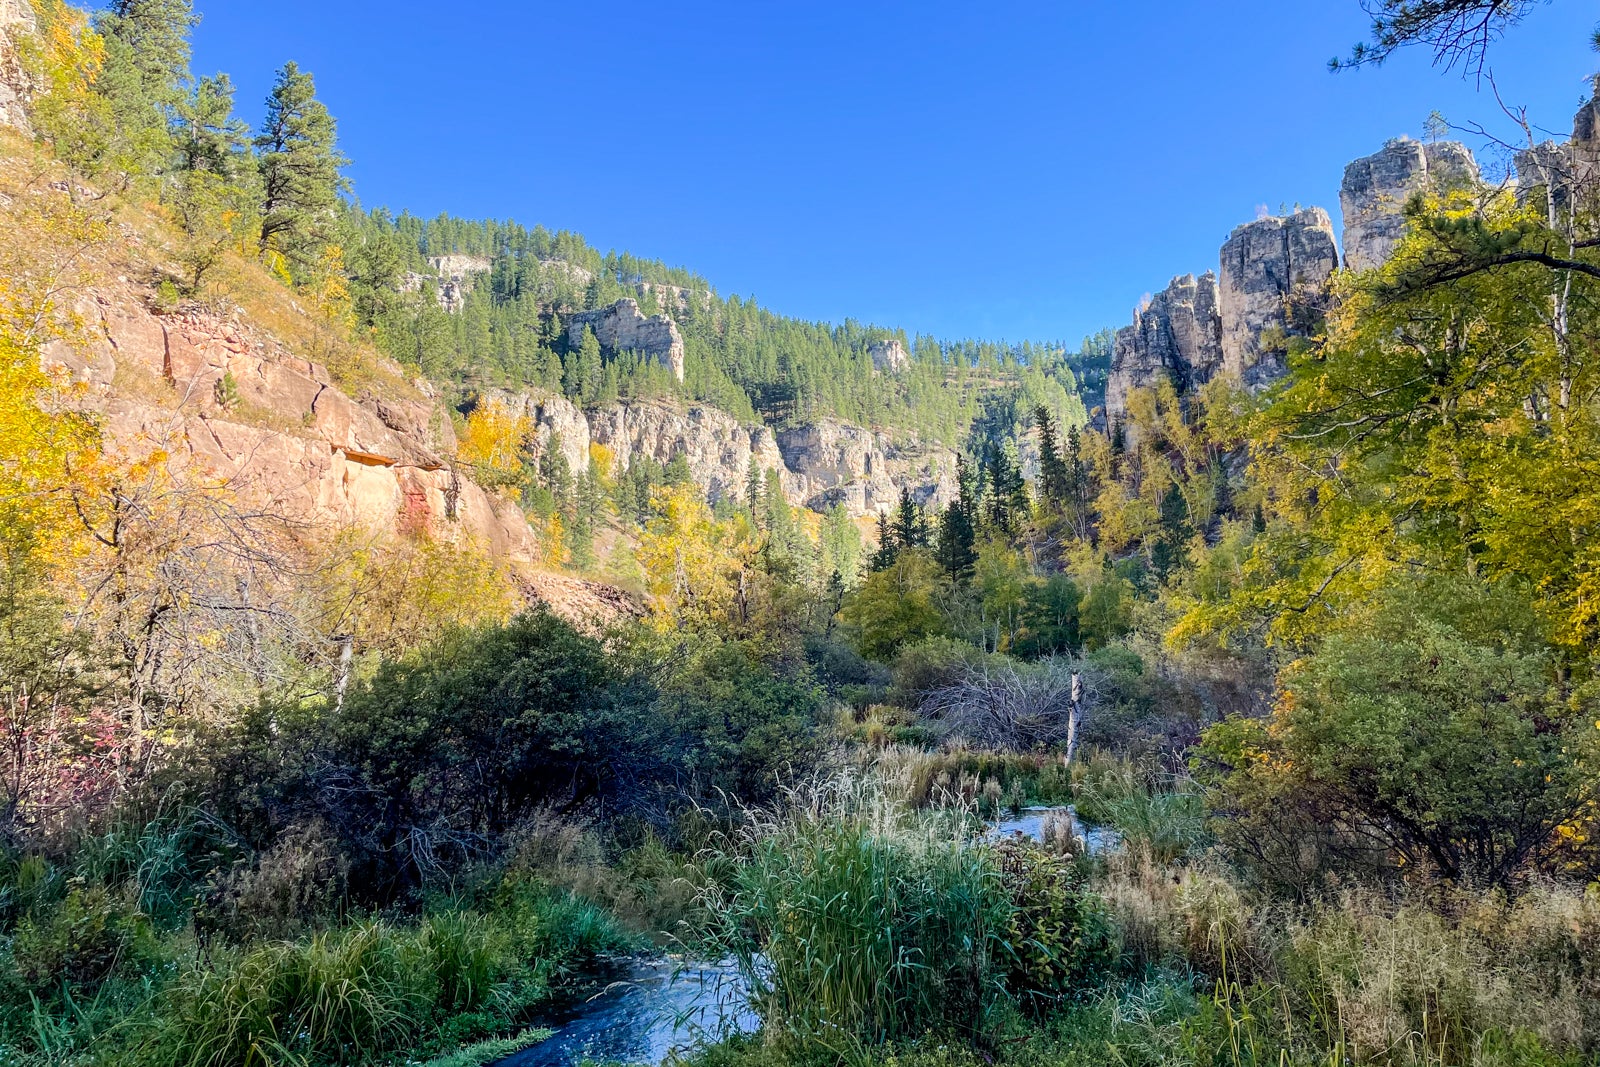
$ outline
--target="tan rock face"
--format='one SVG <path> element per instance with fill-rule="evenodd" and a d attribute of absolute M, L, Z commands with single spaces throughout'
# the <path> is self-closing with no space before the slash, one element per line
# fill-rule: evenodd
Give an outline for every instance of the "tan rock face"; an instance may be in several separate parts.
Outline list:
<path fill-rule="evenodd" d="M 869 516 L 898 504 L 902 484 L 925 506 L 943 508 L 956 496 L 955 453 L 942 447 L 893 442 L 889 436 L 832 419 L 775 432 L 763 425 L 747 426 L 720 408 L 664 400 L 610 405 L 585 413 L 564 398 L 539 391 L 490 394 L 489 399 L 535 421 L 540 448 L 558 447 L 575 473 L 588 469 L 590 443 L 603 446 L 611 453 L 614 475 L 626 472 L 633 464 L 646 459 L 664 465 L 682 453 L 694 482 L 704 488 L 709 501 L 743 501 L 751 469 L 777 472 L 787 499 L 794 505 L 823 510 L 841 503 L 853 517 Z"/>
<path fill-rule="evenodd" d="M 566 461 L 569 471 L 578 474 L 588 469 L 591 434 L 589 420 L 583 411 L 563 396 L 542 390 L 527 390 L 516 393 L 496 390 L 484 399 L 504 406 L 513 417 L 526 417 L 535 424 L 537 448 L 541 451 L 556 448 Z"/>
<path fill-rule="evenodd" d="M 891 339 L 875 342 L 869 346 L 868 352 L 875 370 L 881 373 L 896 373 L 908 366 L 911 358 L 898 338 Z"/>
<path fill-rule="evenodd" d="M 853 516 L 874 515 L 898 505 L 902 485 L 910 490 L 913 499 L 928 509 L 943 509 L 957 494 L 955 453 L 939 446 L 923 447 L 914 442 L 896 445 L 889 436 L 836 420 L 826 419 L 807 425 L 786 429 L 777 434 L 778 447 L 792 476 L 798 501 L 819 512 L 840 503 Z"/>
<path fill-rule="evenodd" d="M 625 298 L 606 308 L 580 313 L 574 316 L 569 324 L 568 342 L 574 347 L 580 344 L 584 329 L 592 329 L 603 351 L 609 356 L 631 351 L 653 359 L 670 370 L 678 381 L 683 381 L 685 352 L 684 342 L 673 320 L 665 315 L 643 316 L 636 300 Z"/>
<path fill-rule="evenodd" d="M 756 433 L 722 410 L 701 405 L 678 406 L 667 403 L 616 404 L 589 413 L 592 441 L 611 449 L 618 472 L 643 458 L 665 465 L 682 452 L 695 482 L 706 490 L 709 501 L 742 500 L 753 455 L 762 469 L 778 469 L 781 476 L 786 473 L 780 464 L 770 467 L 771 453 L 763 456 Z"/>
<path fill-rule="evenodd" d="M 1286 352 L 1279 338 L 1304 332 L 1326 308 L 1328 282 L 1339 264 L 1331 220 L 1321 208 L 1310 208 L 1286 217 L 1264 218 L 1236 228 L 1221 250 L 1218 301 L 1222 333 L 1223 369 L 1251 389 L 1262 388 L 1286 371 Z"/>
<path fill-rule="evenodd" d="M 486 257 L 462 255 L 433 256 L 428 260 L 432 273 L 428 274 L 408 271 L 400 277 L 401 292 L 413 292 L 433 288 L 441 308 L 454 314 L 462 310 L 468 293 L 478 277 L 492 269 L 492 261 Z"/>
<path fill-rule="evenodd" d="M 34 13 L 27 0 L 0 0 L 0 124 L 16 127 L 25 131 L 30 129 L 26 109 L 33 93 L 18 56 L 17 43 L 19 37 L 33 35 L 37 29 Z"/>
<path fill-rule="evenodd" d="M 1446 191 L 1478 184 L 1480 172 L 1470 151 L 1460 143 L 1444 142 L 1425 145 L 1404 137 L 1387 142 L 1378 153 L 1353 161 L 1345 169 L 1340 195 L 1344 223 L 1343 246 L 1346 267 L 1359 272 L 1379 266 L 1389 258 L 1405 231 L 1404 207 L 1411 197 L 1423 191 Z"/>
<path fill-rule="evenodd" d="M 155 316 L 124 293 L 103 293 L 82 303 L 87 322 L 99 321 L 99 332 L 83 350 L 51 348 L 45 359 L 65 367 L 91 388 L 109 447 L 134 456 L 165 450 L 174 469 L 208 480 L 225 480 L 246 501 L 312 526 L 359 525 L 382 530 L 422 525 L 442 540 L 474 543 L 500 557 L 529 563 L 538 559 L 538 543 L 516 506 L 496 499 L 449 467 L 445 458 L 454 441 L 445 418 L 426 397 L 351 398 L 333 384 L 324 368 L 294 357 L 240 323 L 205 315 Z"/>

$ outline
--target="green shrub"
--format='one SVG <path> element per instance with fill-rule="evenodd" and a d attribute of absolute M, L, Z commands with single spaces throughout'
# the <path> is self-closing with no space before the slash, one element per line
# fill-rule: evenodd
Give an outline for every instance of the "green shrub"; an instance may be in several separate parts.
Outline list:
<path fill-rule="evenodd" d="M 1117 959 L 1110 924 L 1099 898 L 1087 887 L 1081 874 L 1069 861 L 1048 854 L 1024 842 L 1012 841 L 999 844 L 993 850 L 1012 909 L 1007 928 L 1007 953 L 1003 960 L 1007 990 L 1023 1005 L 1038 1015 L 1066 1000 L 1097 988 L 1109 975 Z"/>
<path fill-rule="evenodd" d="M 119 969 L 133 970 L 154 956 L 156 948 L 148 918 L 125 904 L 103 885 L 76 886 L 56 906 L 37 909 L 19 922 L 11 946 L 11 957 L 19 976 L 34 993 L 47 998 L 56 996 L 65 984 L 90 993 Z"/>
<path fill-rule="evenodd" d="M 1453 884 L 1514 890 L 1529 868 L 1551 870 L 1568 843 L 1557 830 L 1593 803 L 1593 761 L 1599 749 L 1593 693 L 1571 687 L 1556 651 L 1538 636 L 1539 622 L 1523 593 L 1466 580 L 1397 581 L 1377 593 L 1371 613 L 1353 619 L 1282 675 L 1282 698 L 1269 724 L 1250 719 L 1232 719 L 1209 729 L 1194 764 L 1210 785 L 1221 832 L 1232 853 L 1264 879 L 1306 885 L 1373 871 Z"/>

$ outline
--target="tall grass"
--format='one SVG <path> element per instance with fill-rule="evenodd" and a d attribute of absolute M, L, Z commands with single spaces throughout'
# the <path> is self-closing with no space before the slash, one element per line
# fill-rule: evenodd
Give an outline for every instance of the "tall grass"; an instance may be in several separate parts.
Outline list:
<path fill-rule="evenodd" d="M 942 806 L 982 806 L 986 794 L 1014 807 L 1023 803 L 1064 804 L 1072 799 L 1070 774 L 1056 756 L 956 749 L 934 752 L 903 746 L 889 746 L 871 755 L 870 770 L 895 794 L 913 807 Z"/>
<path fill-rule="evenodd" d="M 710 888 L 705 906 L 721 920 L 721 940 L 752 986 L 754 1005 L 774 1038 L 811 1044 L 841 1055 L 864 1044 L 901 1039 L 935 1028 L 979 1034 L 1004 993 L 994 959 L 1001 953 L 1010 909 L 1001 879 L 986 850 L 966 843 L 958 818 L 913 814 L 857 781 L 845 779 L 794 801 L 785 814 L 757 819 L 736 843 L 738 867 L 730 886 Z"/>
<path fill-rule="evenodd" d="M 1185 774 L 1168 772 L 1152 765 L 1142 765 L 1100 753 L 1092 753 L 1073 769 L 1074 808 L 1081 819 L 1090 824 L 1114 828 L 1130 848 L 1146 850 L 1158 861 L 1169 864 L 1202 845 L 1206 841 L 1204 801 L 1199 787 Z"/>
<path fill-rule="evenodd" d="M 603 912 L 570 896 L 512 882 L 495 891 L 495 906 L 485 912 L 446 909 L 409 926 L 374 919 L 295 941 L 274 942 L 197 959 L 164 993 L 170 1007 L 140 1052 L 141 1063 L 207 1067 L 369 1063 L 391 1053 L 441 1043 L 447 1030 L 465 1037 L 523 1022 L 530 1010 L 549 999 L 553 983 L 572 965 L 635 946 Z"/>

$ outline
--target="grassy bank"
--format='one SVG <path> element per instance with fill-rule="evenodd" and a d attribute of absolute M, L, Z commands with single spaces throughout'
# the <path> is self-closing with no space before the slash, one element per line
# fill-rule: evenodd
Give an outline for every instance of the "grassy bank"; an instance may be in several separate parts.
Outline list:
<path fill-rule="evenodd" d="M 40 856 L 5 857 L 0 889 L 9 935 L 0 945 L 0 1064 L 261 1065 L 364 1064 L 445 1052 L 478 1039 L 516 1034 L 554 1004 L 575 994 L 608 959 L 639 949 L 643 943 L 603 910 L 530 874 L 486 875 L 473 890 L 431 900 L 418 911 L 330 919 L 294 936 L 232 937 L 204 912 L 215 887 L 189 880 L 183 858 L 202 837 L 183 820 L 168 820 L 131 833 L 80 844 L 73 863 L 59 866 Z"/>

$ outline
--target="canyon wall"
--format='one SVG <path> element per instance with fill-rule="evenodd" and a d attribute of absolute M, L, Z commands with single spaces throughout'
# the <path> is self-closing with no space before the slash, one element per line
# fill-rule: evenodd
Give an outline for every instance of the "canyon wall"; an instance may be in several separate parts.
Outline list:
<path fill-rule="evenodd" d="M 1329 308 L 1331 278 L 1342 262 L 1331 218 L 1318 207 L 1279 217 L 1264 217 L 1235 228 L 1222 245 L 1216 274 L 1180 276 L 1136 310 L 1133 323 L 1116 333 L 1105 407 L 1106 427 L 1130 445 L 1127 417 L 1129 394 L 1169 380 L 1182 396 L 1222 373 L 1255 392 L 1269 386 L 1286 373 L 1289 341 L 1314 331 Z M 1481 179 L 1471 152 L 1459 143 L 1422 144 L 1402 137 L 1386 143 L 1380 151 L 1347 165 L 1341 189 L 1344 266 L 1357 272 L 1383 264 L 1404 234 L 1404 206 L 1416 193 L 1476 186 Z"/>
<path fill-rule="evenodd" d="M 424 383 L 391 383 L 383 396 L 352 397 L 335 385 L 325 367 L 299 358 L 242 320 L 203 313 L 156 315 L 129 289 L 101 288 L 82 296 L 76 309 L 90 331 L 84 345 L 53 344 L 44 359 L 83 384 L 88 404 L 100 413 L 107 449 L 133 459 L 164 451 L 173 470 L 194 484 L 227 484 L 246 505 L 268 509 L 292 522 L 321 527 L 358 526 L 369 529 L 425 528 L 441 540 L 474 543 L 492 554 L 515 561 L 535 562 L 538 544 L 517 506 L 494 497 L 451 466 L 455 441 L 450 422 Z"/>
<path fill-rule="evenodd" d="M 26 131 L 30 128 L 25 107 L 32 93 L 18 53 L 18 38 L 34 34 L 37 28 L 34 14 L 28 0 L 0 0 L 0 126 L 11 126 Z"/>
<path fill-rule="evenodd" d="M 704 488 L 710 501 L 742 501 L 751 468 L 776 472 L 789 502 L 819 511 L 841 504 L 852 517 L 874 516 L 897 505 L 903 487 L 924 507 L 943 509 L 957 495 L 955 452 L 942 446 L 923 444 L 912 435 L 901 440 L 832 418 L 776 431 L 763 425 L 747 426 L 723 410 L 703 404 L 661 400 L 604 405 L 586 412 L 562 396 L 539 390 L 491 391 L 483 401 L 503 405 L 513 414 L 531 419 L 539 448 L 557 448 L 573 472 L 587 469 L 591 444 L 604 446 L 610 454 L 614 475 L 627 471 L 633 463 L 647 459 L 663 465 L 683 454 L 694 482 Z"/>

